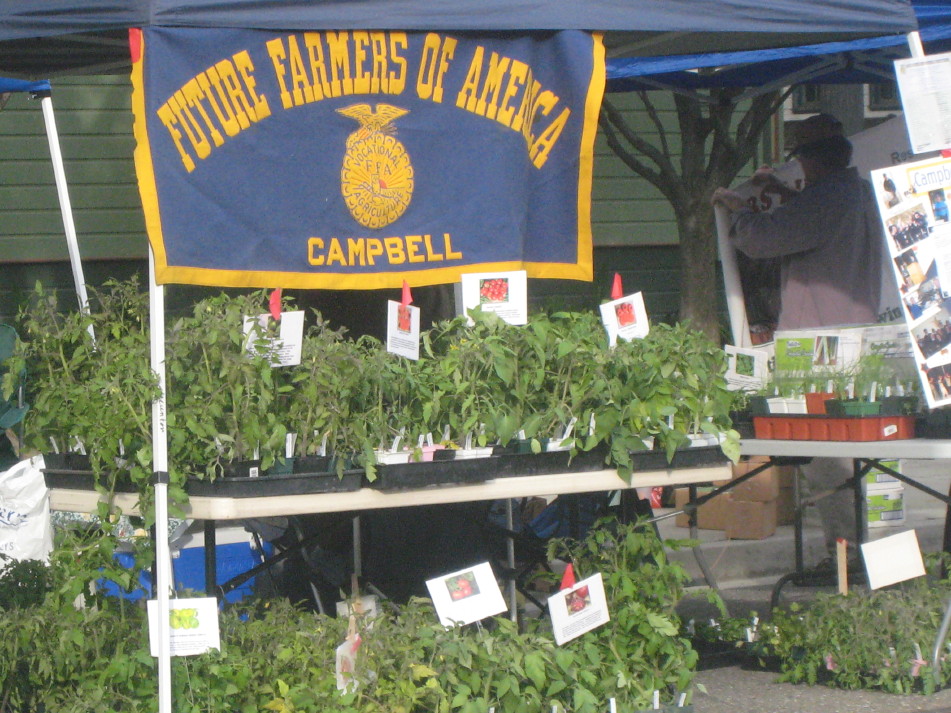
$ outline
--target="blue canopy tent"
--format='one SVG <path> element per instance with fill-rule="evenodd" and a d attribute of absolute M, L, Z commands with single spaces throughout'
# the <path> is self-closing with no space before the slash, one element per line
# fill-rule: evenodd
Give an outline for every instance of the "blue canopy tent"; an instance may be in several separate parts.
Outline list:
<path fill-rule="evenodd" d="M 607 60 L 607 92 L 655 90 L 687 91 L 720 87 L 749 88 L 745 96 L 793 84 L 808 83 L 847 84 L 880 82 L 894 78 L 893 60 L 909 57 L 908 38 L 902 34 L 833 42 L 813 43 L 795 47 L 768 48 L 760 50 L 648 57 L 615 56 Z M 911 0 L 919 25 L 918 36 L 929 54 L 951 50 L 951 0 Z"/>
<path fill-rule="evenodd" d="M 362 0 L 101 0 L 93 5 L 76 0 L 47 0 L 40 6 L 33 0 L 6 0 L 0 6 L 0 74 L 25 77 L 48 76 L 76 71 L 106 73 L 127 71 L 130 66 L 126 33 L 129 27 L 221 27 L 283 30 L 370 29 L 480 31 L 523 31 L 581 29 L 604 31 L 609 57 L 651 57 L 783 47 L 892 35 L 899 37 L 918 28 L 908 0 L 706 0 L 703 13 L 698 13 L 696 0 L 588 0 L 583 3 L 529 0 Z"/>
<path fill-rule="evenodd" d="M 311 0 L 101 0 L 93 5 L 81 0 L 47 0 L 39 7 L 35 0 L 6 0 L 0 7 L 0 73 L 24 78 L 79 72 L 127 72 L 130 67 L 127 33 L 129 27 L 249 28 L 281 31 L 379 29 L 468 32 L 541 31 L 568 29 L 604 31 L 608 56 L 645 58 L 703 52 L 734 52 L 887 36 L 899 43 L 918 26 L 908 0 L 707 0 L 701 13 L 695 0 L 589 0 L 585 2 L 522 0 Z M 168 596 L 167 463 L 164 400 L 159 398 L 153 409 L 153 434 L 156 514 L 157 584 L 159 635 L 159 712 L 171 711 L 170 661 L 168 647 Z M 151 281 L 152 361 L 164 393 L 164 292 Z"/>

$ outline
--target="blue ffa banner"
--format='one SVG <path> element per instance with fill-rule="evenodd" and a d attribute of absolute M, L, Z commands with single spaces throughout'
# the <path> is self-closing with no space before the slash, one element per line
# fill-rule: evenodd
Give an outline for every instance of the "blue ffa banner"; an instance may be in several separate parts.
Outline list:
<path fill-rule="evenodd" d="M 488 35 L 375 31 L 278 33 L 258 30 L 152 28 L 132 32 L 136 169 L 159 282 L 229 286 L 358 289 L 449 283 L 465 272 L 525 269 L 531 277 L 592 280 L 590 206 L 594 139 L 604 86 L 604 51 L 600 35 L 576 31 Z"/>

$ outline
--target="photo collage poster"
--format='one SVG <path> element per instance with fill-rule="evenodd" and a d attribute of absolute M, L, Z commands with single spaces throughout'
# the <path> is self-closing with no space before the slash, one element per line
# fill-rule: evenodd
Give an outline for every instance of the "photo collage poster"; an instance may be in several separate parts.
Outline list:
<path fill-rule="evenodd" d="M 930 408 L 951 404 L 951 254 L 951 223 L 947 201 L 951 194 L 951 158 L 934 158 L 872 171 L 872 182 L 885 232 L 891 267 L 895 276 L 927 403 Z"/>

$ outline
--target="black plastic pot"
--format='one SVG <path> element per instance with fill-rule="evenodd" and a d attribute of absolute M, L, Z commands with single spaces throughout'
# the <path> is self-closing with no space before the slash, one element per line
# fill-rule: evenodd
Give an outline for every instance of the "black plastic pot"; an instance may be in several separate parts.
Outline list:
<path fill-rule="evenodd" d="M 345 470 L 340 477 L 335 471 L 324 470 L 323 472 L 279 474 L 262 477 L 238 477 L 220 478 L 213 481 L 189 480 L 185 488 L 190 495 L 227 497 L 238 498 L 268 496 L 314 494 L 328 492 L 345 492 L 358 490 L 362 484 L 363 470 Z"/>
<path fill-rule="evenodd" d="M 378 490 L 395 490 L 425 487 L 435 485 L 479 483 L 499 476 L 499 458 L 494 456 L 484 458 L 438 460 L 395 464 L 377 465 L 376 470 L 376 479 L 366 486 Z"/>
<path fill-rule="evenodd" d="M 606 469 L 612 467 L 605 461 L 608 451 L 606 444 L 600 444 L 590 451 L 580 451 L 573 458 L 570 451 L 543 451 L 537 454 L 526 452 L 517 444 L 495 450 L 499 461 L 499 471 L 496 477 L 511 477 L 549 474 L 567 472 L 588 472 Z"/>
<path fill-rule="evenodd" d="M 222 477 L 226 479 L 235 478 L 259 477 L 262 473 L 261 468 L 261 460 L 257 459 L 249 460 L 235 461 L 223 464 Z"/>
<path fill-rule="evenodd" d="M 48 453 L 43 455 L 44 461 L 44 472 L 64 472 L 75 473 L 77 472 L 88 473 L 92 472 L 89 456 L 77 453 Z"/>

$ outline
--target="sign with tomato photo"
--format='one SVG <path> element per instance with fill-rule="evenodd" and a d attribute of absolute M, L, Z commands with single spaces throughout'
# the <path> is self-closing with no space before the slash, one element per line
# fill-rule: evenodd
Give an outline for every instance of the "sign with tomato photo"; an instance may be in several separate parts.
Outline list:
<path fill-rule="evenodd" d="M 386 342 L 388 351 L 412 360 L 419 360 L 420 328 L 420 309 L 412 305 L 390 300 L 387 305 L 387 338 Z"/>
<path fill-rule="evenodd" d="M 457 285 L 456 302 L 460 306 L 462 314 L 467 314 L 470 309 L 478 308 L 495 313 L 506 322 L 516 325 L 523 325 L 527 323 L 527 273 L 523 270 L 509 272 L 475 273 L 462 275 L 461 282 Z"/>
<path fill-rule="evenodd" d="M 448 628 L 458 624 L 468 624 L 505 611 L 506 605 L 491 566 L 487 561 L 474 566 L 428 580 L 426 584 L 441 624 Z"/>
<path fill-rule="evenodd" d="M 605 303 L 600 306 L 602 321 L 608 334 L 610 345 L 614 346 L 619 338 L 627 340 L 637 339 L 645 337 L 650 330 L 642 293 L 638 292 Z"/>
<path fill-rule="evenodd" d="M 561 645 L 608 622 L 610 618 L 601 574 L 597 573 L 581 581 L 550 596 L 547 602 L 556 643 Z"/>

